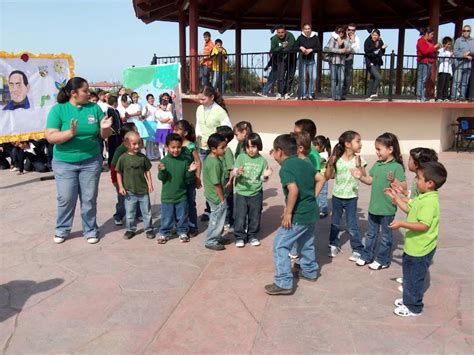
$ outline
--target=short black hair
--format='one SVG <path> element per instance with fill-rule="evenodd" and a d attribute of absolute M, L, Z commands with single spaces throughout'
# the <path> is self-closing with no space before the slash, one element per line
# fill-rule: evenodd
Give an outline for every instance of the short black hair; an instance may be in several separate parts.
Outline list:
<path fill-rule="evenodd" d="M 260 136 L 256 133 L 249 133 L 246 137 L 244 141 L 244 148 L 245 150 L 248 146 L 250 142 L 252 145 L 257 147 L 258 151 L 262 151 L 263 147 L 263 144 Z"/>
<path fill-rule="evenodd" d="M 121 137 L 124 138 L 126 134 L 130 132 L 135 131 L 135 127 L 136 127 L 134 123 L 133 122 L 130 122 L 126 123 L 121 127 L 120 132 L 119 132 Z"/>
<path fill-rule="evenodd" d="M 209 31 L 205 31 L 203 34 L 203 37 L 207 36 L 211 37 L 211 33 Z"/>
<path fill-rule="evenodd" d="M 90 91 L 90 97 L 93 97 L 98 99 L 98 95 L 93 91 Z"/>
<path fill-rule="evenodd" d="M 210 135 L 207 141 L 208 148 L 211 150 L 212 148 L 216 149 L 222 142 L 227 142 L 226 138 L 220 134 L 218 133 L 214 133 Z"/>
<path fill-rule="evenodd" d="M 27 86 L 28 84 L 28 79 L 26 75 L 23 71 L 17 70 L 15 70 L 11 72 L 8 78 L 10 81 L 11 76 L 15 74 L 20 74 L 22 76 L 24 85 Z"/>
<path fill-rule="evenodd" d="M 154 95 L 152 94 L 147 94 L 146 96 L 146 100 L 147 100 L 151 97 L 155 98 L 154 97 Z"/>
<path fill-rule="evenodd" d="M 285 155 L 288 156 L 295 155 L 297 152 L 297 146 L 295 137 L 289 134 L 283 134 L 276 137 L 273 143 L 273 148 L 282 150 Z"/>
<path fill-rule="evenodd" d="M 129 102 L 129 94 L 123 94 L 121 97 L 121 102 Z"/>
<path fill-rule="evenodd" d="M 223 43 L 221 39 L 216 39 L 214 42 L 215 44 L 220 43 L 222 46 Z"/>
<path fill-rule="evenodd" d="M 113 96 L 113 95 L 109 97 L 107 101 L 110 106 L 113 106 L 116 102 L 117 104 L 118 99 L 117 96 Z"/>
<path fill-rule="evenodd" d="M 409 153 L 414 163 L 416 168 L 417 168 L 423 163 L 429 162 L 432 161 L 438 161 L 438 156 L 436 152 L 432 149 L 428 148 L 419 147 L 411 149 Z"/>
<path fill-rule="evenodd" d="M 445 36 L 442 40 L 442 44 L 444 45 L 448 43 L 452 43 L 453 41 L 453 39 L 451 37 L 447 36 Z"/>
<path fill-rule="evenodd" d="M 446 182 L 447 176 L 447 171 L 445 167 L 440 163 L 436 161 L 431 161 L 420 164 L 417 170 L 423 171 L 423 174 L 425 181 L 433 181 L 435 186 L 435 190 L 438 190 Z"/>
<path fill-rule="evenodd" d="M 167 146 L 173 141 L 177 141 L 181 143 L 182 143 L 182 138 L 179 134 L 175 133 L 169 133 L 166 137 L 166 146 Z"/>
<path fill-rule="evenodd" d="M 296 141 L 297 147 L 302 146 L 304 150 L 303 153 L 307 155 L 311 152 L 311 145 L 312 141 L 308 132 L 304 131 L 302 131 L 302 132 L 289 134 L 294 137 Z"/>
<path fill-rule="evenodd" d="M 234 136 L 234 132 L 232 128 L 227 126 L 219 126 L 218 128 L 217 126 L 216 133 L 217 133 L 221 135 L 226 139 L 228 143 L 233 140 Z"/>
<path fill-rule="evenodd" d="M 277 25 L 275 28 L 275 30 L 282 29 L 286 30 L 286 27 L 283 25 Z"/>
<path fill-rule="evenodd" d="M 317 129 L 315 123 L 310 119 L 304 118 L 298 120 L 294 123 L 296 127 L 297 126 L 303 131 L 309 133 L 311 139 L 312 141 L 315 137 L 317 132 Z"/>

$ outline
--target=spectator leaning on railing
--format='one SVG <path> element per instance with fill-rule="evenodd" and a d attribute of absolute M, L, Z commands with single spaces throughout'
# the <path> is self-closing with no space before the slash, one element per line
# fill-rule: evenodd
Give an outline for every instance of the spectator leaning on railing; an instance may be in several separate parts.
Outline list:
<path fill-rule="evenodd" d="M 295 47 L 299 50 L 299 74 L 300 80 L 299 93 L 298 97 L 303 100 L 309 99 L 313 101 L 315 93 L 316 72 L 315 57 L 315 53 L 321 52 L 321 44 L 316 32 L 313 32 L 310 24 L 304 24 L 302 27 L 302 32 L 296 41 Z M 306 84 L 307 80 L 309 85 Z"/>
<path fill-rule="evenodd" d="M 295 40 L 294 36 L 289 32 L 287 32 L 284 26 L 278 26 L 276 30 L 278 33 L 271 38 L 272 65 L 276 65 L 277 68 L 279 91 L 277 95 L 277 100 L 284 98 L 289 100 L 290 94 L 291 86 L 295 70 L 296 62 L 295 54 L 289 53 L 294 50 Z"/>
<path fill-rule="evenodd" d="M 448 37 L 444 37 L 442 41 L 443 48 L 439 51 L 438 55 L 439 59 L 438 73 L 437 84 L 437 101 L 449 101 L 448 97 L 448 93 L 450 85 L 450 81 L 453 73 L 453 61 L 452 38 Z"/>
<path fill-rule="evenodd" d="M 364 47 L 366 65 L 371 77 L 369 82 L 367 91 L 369 96 L 366 100 L 374 100 L 378 98 L 377 92 L 381 79 L 381 67 L 383 64 L 383 56 L 388 45 L 383 42 L 380 36 L 380 31 L 377 29 L 373 29 L 369 37 L 365 40 Z"/>
<path fill-rule="evenodd" d="M 421 36 L 418 40 L 416 45 L 418 68 L 417 69 L 417 85 L 416 89 L 417 101 L 427 101 L 425 93 L 425 86 L 428 79 L 431 73 L 432 66 L 436 63 L 436 59 L 437 51 L 441 46 L 441 44 L 433 44 L 432 42 L 435 34 L 433 29 L 428 27 L 420 29 Z"/>
<path fill-rule="evenodd" d="M 456 57 L 454 65 L 454 74 L 451 95 L 451 100 L 456 100 L 457 98 L 461 101 L 465 101 L 467 97 L 467 88 L 471 72 L 472 61 L 474 54 L 474 38 L 471 38 L 471 26 L 465 25 L 463 29 L 462 37 L 457 38 L 454 44 L 454 56 Z M 461 91 L 459 96 L 457 95 L 459 86 Z"/>
<path fill-rule="evenodd" d="M 353 53 L 359 53 L 360 49 L 360 40 L 356 33 L 356 27 L 354 23 L 350 23 L 347 27 L 346 32 L 347 38 L 349 39 L 351 48 L 354 52 L 349 54 L 346 58 L 345 63 L 344 84 L 343 87 L 342 100 L 344 100 L 349 92 L 349 89 L 352 84 L 353 64 L 354 58 Z"/>
<path fill-rule="evenodd" d="M 200 71 L 199 75 L 201 84 L 202 87 L 210 85 L 210 74 L 212 65 L 212 61 L 210 57 L 211 52 L 214 46 L 213 40 L 212 42 L 210 32 L 206 31 L 203 35 L 204 40 L 203 57 L 200 62 Z"/>

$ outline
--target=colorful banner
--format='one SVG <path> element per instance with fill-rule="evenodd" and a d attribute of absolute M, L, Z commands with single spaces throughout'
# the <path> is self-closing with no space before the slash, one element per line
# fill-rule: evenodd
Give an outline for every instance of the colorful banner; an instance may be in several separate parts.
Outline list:
<path fill-rule="evenodd" d="M 182 119 L 182 104 L 181 97 L 180 74 L 180 63 L 174 63 L 170 64 L 154 65 L 139 67 L 131 67 L 123 70 L 123 86 L 139 93 L 139 102 L 143 108 L 146 103 L 146 94 L 153 94 L 155 98 L 155 105 L 159 105 L 159 96 L 165 92 L 169 94 L 173 101 L 173 112 L 177 120 Z"/>

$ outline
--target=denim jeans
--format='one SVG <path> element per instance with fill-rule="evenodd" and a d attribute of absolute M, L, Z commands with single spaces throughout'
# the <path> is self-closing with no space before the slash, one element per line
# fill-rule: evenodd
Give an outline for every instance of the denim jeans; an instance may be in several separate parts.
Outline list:
<path fill-rule="evenodd" d="M 210 72 L 211 72 L 210 68 L 205 65 L 200 65 L 199 70 L 199 75 L 201 87 L 208 86 L 210 83 Z"/>
<path fill-rule="evenodd" d="M 431 73 L 432 64 L 426 63 L 418 63 L 417 74 L 417 85 L 416 89 L 417 99 L 422 100 L 426 100 L 425 89 L 426 82 L 428 78 Z"/>
<path fill-rule="evenodd" d="M 436 248 L 426 255 L 421 257 L 410 256 L 405 253 L 404 252 L 402 260 L 403 280 L 403 304 L 411 311 L 415 313 L 420 313 L 423 309 L 423 302 L 422 302 L 425 289 L 425 282 L 429 267 L 436 251 Z"/>
<path fill-rule="evenodd" d="M 126 216 L 125 203 L 125 198 L 122 194 L 118 193 L 118 186 L 116 183 L 115 187 L 117 192 L 117 196 L 116 211 L 114 215 L 113 216 L 115 221 L 122 221 L 125 216 Z M 142 216 L 139 206 L 137 206 L 136 213 L 136 218 L 141 218 Z"/>
<path fill-rule="evenodd" d="M 329 244 L 333 246 L 340 247 L 340 243 L 339 234 L 343 212 L 345 209 L 346 215 L 346 223 L 350 238 L 351 247 L 353 252 L 361 253 L 364 247 L 363 246 L 357 221 L 357 206 L 358 198 L 343 199 L 333 196 L 332 199 L 332 217 L 329 241 Z"/>
<path fill-rule="evenodd" d="M 300 57 L 299 62 L 300 91 L 299 97 L 309 97 L 309 96 L 313 97 L 315 94 L 316 70 L 315 59 L 308 60 L 310 59 L 304 59 Z M 307 87 L 306 81 L 309 80 L 309 84 Z"/>
<path fill-rule="evenodd" d="M 380 66 L 376 65 L 371 65 L 369 68 L 370 76 L 370 80 L 369 80 L 367 93 L 369 96 L 378 94 L 377 93 L 378 87 L 381 81 Z"/>
<path fill-rule="evenodd" d="M 291 268 L 291 261 L 288 255 L 296 241 L 298 244 L 297 252 L 300 258 L 300 265 L 303 275 L 310 278 L 315 278 L 318 274 L 319 266 L 316 260 L 315 241 L 315 223 L 301 225 L 292 224 L 289 229 L 279 228 L 273 243 L 273 259 L 276 270 L 275 283 L 279 288 L 289 289 L 293 288 L 293 274 Z"/>
<path fill-rule="evenodd" d="M 344 83 L 343 88 L 342 97 L 345 98 L 349 92 L 350 87 L 352 86 L 353 68 L 353 59 L 349 60 L 345 60 L 344 78 Z"/>
<path fill-rule="evenodd" d="M 324 184 L 322 189 L 321 190 L 317 200 L 318 200 L 319 208 L 320 212 L 323 213 L 327 214 L 329 211 L 327 196 L 328 196 L 328 182 L 327 180 Z"/>
<path fill-rule="evenodd" d="M 102 155 L 79 162 L 75 163 L 53 160 L 52 164 L 57 188 L 57 202 L 58 208 L 55 235 L 61 237 L 67 237 L 71 230 L 78 197 L 80 201 L 81 215 L 83 234 L 86 238 L 90 238 L 97 237 L 99 232 L 96 220 L 97 208 L 98 185 L 102 168 Z"/>
<path fill-rule="evenodd" d="M 207 156 L 209 155 L 210 151 L 211 150 L 207 150 L 199 148 L 198 151 L 200 158 L 201 164 L 201 168 L 204 164 L 204 161 Z M 210 213 L 210 209 L 208 201 L 206 199 L 206 206 L 204 212 L 206 213 Z"/>
<path fill-rule="evenodd" d="M 227 74 L 226 72 L 222 72 L 221 75 L 221 84 L 219 88 L 218 86 L 219 72 L 215 72 L 214 71 L 213 76 L 212 86 L 218 91 L 222 94 L 226 93 L 225 92 L 225 83 L 227 78 Z"/>
<path fill-rule="evenodd" d="M 126 223 L 126 230 L 129 231 L 136 232 L 137 228 L 136 218 L 137 210 L 137 206 L 139 205 L 142 215 L 144 226 L 144 232 L 153 231 L 151 205 L 149 195 L 148 193 L 142 194 L 135 194 L 127 190 L 127 194 L 125 197 Z"/>
<path fill-rule="evenodd" d="M 342 92 L 344 81 L 344 65 L 342 64 L 330 64 L 331 86 L 331 94 L 333 99 L 336 100 L 341 100 L 342 98 Z"/>
<path fill-rule="evenodd" d="M 181 202 L 174 204 L 166 203 L 162 203 L 161 208 L 161 212 L 160 227 L 159 231 L 160 235 L 167 236 L 171 235 L 171 231 L 176 221 L 176 231 L 179 235 L 188 233 L 188 204 L 187 200 Z"/>
<path fill-rule="evenodd" d="M 263 193 L 261 190 L 257 195 L 249 197 L 241 195 L 237 193 L 235 195 L 235 214 L 234 231 L 235 239 L 238 240 L 250 241 L 254 239 L 258 239 L 257 235 L 260 229 L 261 215 L 263 204 Z M 247 226 L 247 232 L 245 231 Z"/>
<path fill-rule="evenodd" d="M 458 97 L 458 94 L 457 96 L 459 86 L 461 87 L 461 91 L 459 97 L 464 98 L 466 98 L 468 84 L 471 73 L 471 69 L 469 68 L 457 68 L 454 72 L 451 93 L 451 98 L 454 99 Z"/>
<path fill-rule="evenodd" d="M 209 201 L 206 201 L 209 203 L 211 212 L 209 221 L 207 234 L 207 238 L 205 242 L 206 245 L 215 245 L 219 243 L 218 241 L 222 234 L 225 222 L 227 207 L 226 200 L 220 204 L 215 204 Z"/>
<path fill-rule="evenodd" d="M 277 70 L 274 70 L 272 66 L 272 68 L 268 76 L 267 81 L 264 86 L 263 89 L 263 93 L 264 95 L 268 95 L 274 84 L 277 79 Z"/>
<path fill-rule="evenodd" d="M 198 230 L 198 221 L 196 203 L 196 186 L 193 184 L 189 185 L 187 185 L 187 199 L 188 207 L 189 229 L 192 230 Z"/>
<path fill-rule="evenodd" d="M 394 216 L 380 216 L 369 213 L 368 216 L 368 229 L 366 234 L 365 247 L 361 255 L 361 259 L 367 262 L 375 260 L 382 265 L 390 265 L 391 261 L 393 237 L 392 236 L 392 230 L 388 227 L 394 219 Z M 377 236 L 380 229 L 381 229 L 381 241 L 378 252 L 377 257 L 375 257 L 375 249 L 377 240 Z"/>

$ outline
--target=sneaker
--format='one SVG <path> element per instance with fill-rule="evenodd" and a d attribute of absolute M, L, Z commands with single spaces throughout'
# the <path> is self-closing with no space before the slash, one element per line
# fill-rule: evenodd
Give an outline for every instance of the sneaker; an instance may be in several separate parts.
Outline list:
<path fill-rule="evenodd" d="M 324 212 L 320 212 L 320 217 L 321 219 L 327 217 L 328 215 L 328 213 Z"/>
<path fill-rule="evenodd" d="M 312 101 L 315 100 L 315 97 L 312 95 L 307 98 Z"/>
<path fill-rule="evenodd" d="M 267 95 L 263 93 L 257 93 L 257 95 L 261 97 L 268 98 L 268 95 Z"/>
<path fill-rule="evenodd" d="M 255 247 L 258 246 L 262 245 L 261 244 L 259 240 L 257 239 L 252 239 L 250 242 L 251 245 Z"/>
<path fill-rule="evenodd" d="M 403 277 L 397 277 L 395 280 L 397 283 L 402 284 L 403 284 Z"/>
<path fill-rule="evenodd" d="M 246 245 L 245 244 L 244 240 L 238 239 L 240 240 L 236 240 L 235 245 L 238 248 L 242 248 Z"/>
<path fill-rule="evenodd" d="M 146 234 L 146 238 L 149 239 L 154 239 L 155 237 L 155 233 L 151 230 L 149 231 L 147 231 Z"/>
<path fill-rule="evenodd" d="M 128 240 L 134 237 L 135 236 L 135 232 L 131 231 L 126 231 L 123 236 L 123 239 Z"/>
<path fill-rule="evenodd" d="M 190 237 L 185 233 L 181 234 L 179 236 L 180 241 L 184 243 L 186 243 L 190 241 Z"/>
<path fill-rule="evenodd" d="M 369 98 L 372 100 L 374 100 L 378 98 L 378 95 L 377 94 L 373 94 L 372 96 L 371 94 Z"/>
<path fill-rule="evenodd" d="M 336 257 L 340 250 L 340 248 L 336 246 L 330 245 L 329 246 L 329 251 L 328 256 L 333 258 Z"/>
<path fill-rule="evenodd" d="M 208 222 L 209 220 L 209 214 L 208 212 L 204 212 L 202 215 L 200 220 L 202 221 L 200 222 Z"/>
<path fill-rule="evenodd" d="M 289 256 L 291 261 L 295 261 L 299 259 L 299 256 L 298 255 L 294 255 L 290 253 L 288 254 Z"/>
<path fill-rule="evenodd" d="M 282 96 L 279 92 L 276 96 L 276 100 L 282 100 Z"/>
<path fill-rule="evenodd" d="M 65 240 L 65 238 L 63 237 L 57 236 L 55 235 L 53 239 L 54 243 L 59 244 L 63 243 Z"/>
<path fill-rule="evenodd" d="M 217 244 L 213 244 L 207 245 L 206 243 L 205 248 L 216 251 L 220 251 L 225 250 L 225 246 L 219 243 Z"/>
<path fill-rule="evenodd" d="M 378 270 L 385 269 L 389 267 L 389 265 L 383 265 L 376 261 L 374 261 L 368 265 L 369 268 L 373 270 Z"/>
<path fill-rule="evenodd" d="M 366 261 L 360 258 L 356 261 L 356 265 L 359 266 L 364 266 L 368 263 Z"/>
<path fill-rule="evenodd" d="M 312 282 L 316 282 L 318 278 L 318 276 L 317 276 L 313 278 L 308 277 L 303 275 L 304 274 L 300 271 L 299 270 L 298 277 L 301 279 Z"/>
<path fill-rule="evenodd" d="M 352 252 L 352 253 L 348 260 L 353 262 L 357 262 L 360 258 L 360 253 L 356 252 Z"/>
<path fill-rule="evenodd" d="M 123 225 L 123 221 L 121 220 L 115 220 L 114 218 L 114 224 L 117 226 L 122 226 Z"/>
<path fill-rule="evenodd" d="M 274 283 L 265 286 L 265 292 L 269 295 L 290 295 L 295 291 L 291 288 L 292 289 L 287 289 L 281 288 L 275 284 Z"/>
<path fill-rule="evenodd" d="M 413 317 L 419 316 L 421 315 L 421 311 L 420 313 L 415 313 L 409 310 L 405 305 L 402 305 L 394 309 L 394 314 L 395 314 L 401 317 L 406 317 L 415 316 Z"/>
<path fill-rule="evenodd" d="M 398 298 L 394 301 L 394 305 L 398 307 L 401 307 L 403 304 L 403 298 Z"/>
<path fill-rule="evenodd" d="M 291 95 L 287 93 L 286 93 L 284 97 L 285 100 L 289 100 L 291 97 Z"/>
<path fill-rule="evenodd" d="M 158 238 L 157 239 L 157 243 L 160 244 L 166 244 L 169 239 L 169 237 L 164 235 L 160 234 Z"/>
<path fill-rule="evenodd" d="M 92 238 L 87 238 L 87 242 L 90 244 L 95 244 L 99 242 L 99 238 L 97 237 L 90 237 Z"/>

